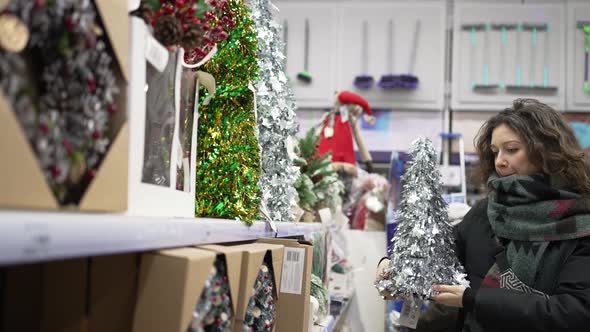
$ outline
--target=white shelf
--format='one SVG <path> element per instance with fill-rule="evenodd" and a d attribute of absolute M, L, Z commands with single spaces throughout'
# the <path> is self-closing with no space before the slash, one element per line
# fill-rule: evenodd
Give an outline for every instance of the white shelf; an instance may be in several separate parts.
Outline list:
<path fill-rule="evenodd" d="M 172 247 L 253 240 L 262 237 L 280 237 L 304 235 L 308 233 L 322 231 L 322 224 L 277 223 L 275 232 L 264 222 L 255 222 L 250 228 L 240 221 L 209 218 L 177 218 L 135 217 L 117 214 L 104 214 L 11 210 L 0 210 L 0 266 L 25 263 L 32 263 L 60 259 L 152 250 Z"/>

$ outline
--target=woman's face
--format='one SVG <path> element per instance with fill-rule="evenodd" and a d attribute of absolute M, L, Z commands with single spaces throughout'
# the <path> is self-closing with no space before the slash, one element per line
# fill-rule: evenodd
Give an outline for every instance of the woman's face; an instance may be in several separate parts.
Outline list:
<path fill-rule="evenodd" d="M 515 131 L 505 124 L 501 124 L 493 130 L 491 141 L 491 149 L 494 155 L 496 173 L 501 177 L 516 175 L 529 175 L 538 172 L 539 168 L 532 164 L 529 159 L 526 144 Z"/>

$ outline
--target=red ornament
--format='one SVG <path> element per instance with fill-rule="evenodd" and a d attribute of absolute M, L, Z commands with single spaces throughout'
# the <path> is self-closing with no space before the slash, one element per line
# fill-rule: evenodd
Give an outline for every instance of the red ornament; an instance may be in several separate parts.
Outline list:
<path fill-rule="evenodd" d="M 218 325 L 221 324 L 222 321 L 220 317 L 217 317 L 215 320 L 215 321 Z"/>
<path fill-rule="evenodd" d="M 175 1 L 175 5 L 177 8 L 181 8 L 184 7 L 186 3 L 185 2 L 184 0 L 177 0 Z"/>
<path fill-rule="evenodd" d="M 75 27 L 75 23 L 73 18 L 71 17 L 73 16 L 66 16 L 64 20 L 64 23 L 66 27 L 66 29 L 71 31 Z"/>
<path fill-rule="evenodd" d="M 168 4 L 164 6 L 163 9 L 166 14 L 170 14 L 174 13 L 175 9 L 173 5 L 172 4 Z"/>
<path fill-rule="evenodd" d="M 93 169 L 91 169 L 88 171 L 88 175 L 90 179 L 94 179 L 96 176 L 97 170 Z"/>
<path fill-rule="evenodd" d="M 223 40 L 227 39 L 228 35 L 229 34 L 225 31 L 222 31 L 219 35 L 219 41 L 223 41 Z"/>
<path fill-rule="evenodd" d="M 211 11 L 206 11 L 204 14 L 204 16 L 206 19 L 211 20 L 215 18 L 215 14 Z"/>
<path fill-rule="evenodd" d="M 270 278 L 269 277 L 268 275 L 264 275 L 264 279 L 266 280 Z"/>
<path fill-rule="evenodd" d="M 94 140 L 98 140 L 101 136 L 101 132 L 97 129 L 95 129 L 92 133 L 92 137 Z"/>
<path fill-rule="evenodd" d="M 274 287 L 273 286 L 272 282 L 269 282 L 268 286 L 270 287 Z"/>
<path fill-rule="evenodd" d="M 74 153 L 74 148 L 73 146 L 67 139 L 63 139 L 62 144 L 66 150 L 70 155 Z"/>
<path fill-rule="evenodd" d="M 225 281 L 229 280 L 227 279 L 229 278 L 225 275 L 223 275 L 222 279 Z"/>
<path fill-rule="evenodd" d="M 86 48 L 92 49 L 96 47 L 96 37 L 92 34 L 88 34 L 86 38 L 86 40 L 85 44 Z"/>
<path fill-rule="evenodd" d="M 226 297 L 225 294 L 221 294 L 220 296 L 222 300 L 225 300 Z"/>
<path fill-rule="evenodd" d="M 49 168 L 49 170 L 52 176 L 55 178 L 61 175 L 62 171 L 59 167 L 54 165 Z"/>
<path fill-rule="evenodd" d="M 109 104 L 107 107 L 107 112 L 112 115 L 113 114 L 116 112 L 116 106 L 113 104 Z"/>
<path fill-rule="evenodd" d="M 40 123 L 39 125 L 39 129 L 43 134 L 47 134 L 49 131 L 49 126 L 45 123 Z"/>
<path fill-rule="evenodd" d="M 215 284 L 215 286 L 220 286 L 221 284 L 221 282 L 220 281 L 216 281 Z"/>
<path fill-rule="evenodd" d="M 264 294 L 268 294 L 269 290 L 268 288 L 264 288 L 263 290 Z"/>
<path fill-rule="evenodd" d="M 87 82 L 89 90 L 93 93 L 96 89 L 96 82 L 93 78 L 89 78 Z"/>
<path fill-rule="evenodd" d="M 34 6 L 36 10 L 37 9 L 38 9 L 44 6 L 45 6 L 45 0 L 35 0 Z"/>
<path fill-rule="evenodd" d="M 227 14 L 229 18 L 233 18 L 234 14 L 232 11 L 229 11 Z"/>

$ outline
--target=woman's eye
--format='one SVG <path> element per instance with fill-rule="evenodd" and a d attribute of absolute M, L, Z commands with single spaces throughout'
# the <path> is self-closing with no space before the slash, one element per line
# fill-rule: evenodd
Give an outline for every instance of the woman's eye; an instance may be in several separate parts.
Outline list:
<path fill-rule="evenodd" d="M 506 150 L 508 151 L 506 152 L 512 153 L 516 153 L 518 150 L 518 148 L 510 148 Z"/>

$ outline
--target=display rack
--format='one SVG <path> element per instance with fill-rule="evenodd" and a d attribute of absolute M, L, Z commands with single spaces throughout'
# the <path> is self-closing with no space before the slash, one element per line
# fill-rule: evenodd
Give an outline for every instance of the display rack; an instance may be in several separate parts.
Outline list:
<path fill-rule="evenodd" d="M 101 214 L 12 210 L 0 210 L 0 266 L 27 263 L 33 263 L 77 257 L 95 256 L 120 253 L 144 251 L 192 245 L 246 241 L 264 237 L 277 237 L 298 236 L 323 230 L 322 224 L 276 223 L 276 232 L 265 222 L 259 221 L 248 227 L 242 221 L 207 218 L 196 218 L 192 219 L 178 218 L 137 217 L 115 214 Z"/>
<path fill-rule="evenodd" d="M 314 325 L 312 332 L 336 332 L 341 330 L 346 320 L 350 306 L 354 296 L 354 293 L 351 293 L 348 297 L 344 298 L 341 310 L 339 314 L 335 316 L 331 315 L 326 316 L 318 325 Z"/>

